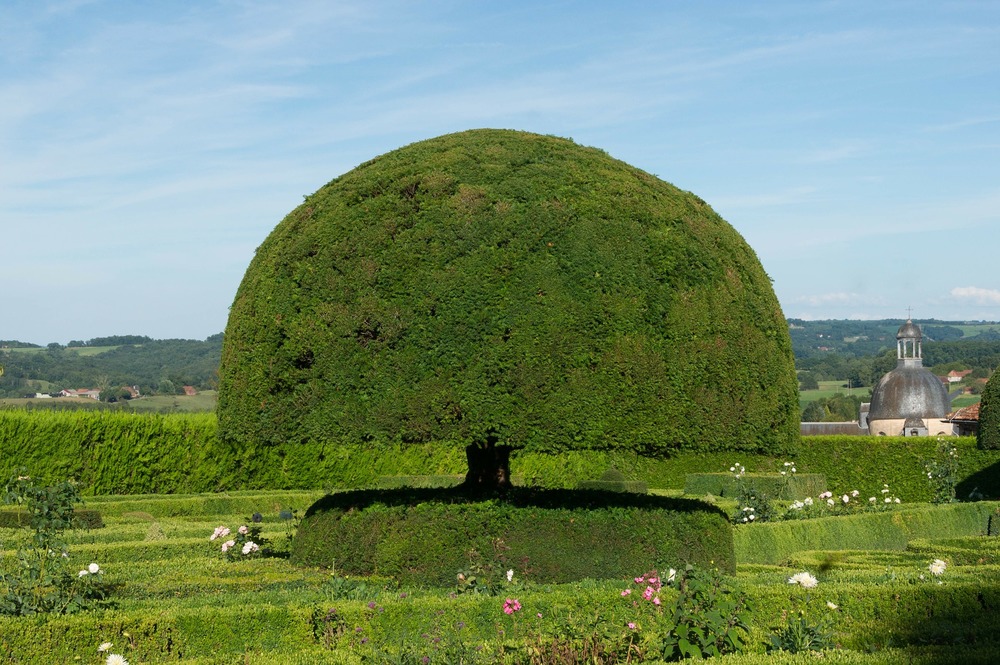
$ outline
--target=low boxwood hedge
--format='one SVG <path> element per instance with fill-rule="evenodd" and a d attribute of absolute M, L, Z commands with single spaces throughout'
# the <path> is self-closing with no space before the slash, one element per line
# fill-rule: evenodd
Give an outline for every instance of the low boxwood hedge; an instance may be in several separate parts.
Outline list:
<path fill-rule="evenodd" d="M 97 510 L 89 509 L 75 509 L 73 512 L 74 528 L 88 529 L 103 528 L 104 524 L 101 515 Z M 0 509 L 0 528 L 15 528 L 26 527 L 30 526 L 31 515 L 26 511 L 15 509 Z"/>
<path fill-rule="evenodd" d="M 935 506 L 924 504 L 884 512 L 756 524 L 737 527 L 734 532 L 736 556 L 739 563 L 779 563 L 795 552 L 810 550 L 905 550 L 909 541 L 924 538 L 950 538 L 985 535 L 990 518 L 1000 506 L 996 501 Z"/>
<path fill-rule="evenodd" d="M 591 490 L 515 490 L 504 499 L 480 500 L 455 490 L 412 489 L 344 492 L 326 496 L 308 510 L 292 543 L 292 560 L 301 564 L 333 567 L 346 574 L 376 574 L 393 576 L 404 584 L 454 586 L 458 572 L 468 571 L 487 581 L 511 569 L 535 582 L 565 582 L 588 578 L 620 577 L 640 573 L 656 566 L 690 563 L 715 566 L 725 571 L 735 571 L 731 528 L 724 513 L 716 507 L 694 500 Z"/>

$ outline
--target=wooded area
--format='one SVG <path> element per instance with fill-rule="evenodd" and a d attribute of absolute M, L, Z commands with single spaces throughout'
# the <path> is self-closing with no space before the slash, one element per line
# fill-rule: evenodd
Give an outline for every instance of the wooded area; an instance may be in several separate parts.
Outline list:
<path fill-rule="evenodd" d="M 141 394 L 182 394 L 184 386 L 192 386 L 200 390 L 215 389 L 223 337 L 221 333 L 202 340 L 158 340 L 137 336 L 118 336 L 93 339 L 86 342 L 73 342 L 69 345 L 51 344 L 45 347 L 14 341 L 0 341 L 0 366 L 3 370 L 0 380 L 0 397 L 13 398 L 55 393 L 65 389 L 138 387 Z"/>

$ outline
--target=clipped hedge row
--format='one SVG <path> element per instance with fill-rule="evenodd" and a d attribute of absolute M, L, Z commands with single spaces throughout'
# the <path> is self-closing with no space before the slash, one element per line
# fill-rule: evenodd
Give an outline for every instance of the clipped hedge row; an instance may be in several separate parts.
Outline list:
<path fill-rule="evenodd" d="M 612 587 L 577 585 L 573 587 L 519 594 L 526 609 L 511 618 L 501 614 L 502 598 L 479 595 L 387 597 L 378 595 L 319 603 L 315 600 L 286 605 L 258 602 L 248 593 L 242 605 L 151 608 L 147 606 L 99 613 L 22 619 L 0 618 L 0 662 L 95 662 L 96 645 L 107 639 L 134 664 L 171 662 L 204 665 L 229 663 L 288 664 L 418 662 L 427 653 L 431 663 L 458 662 L 445 657 L 463 647 L 471 657 L 465 662 L 499 662 L 489 658 L 503 645 L 513 658 L 519 645 L 534 644 L 538 637 L 556 638 L 559 621 L 578 630 L 564 637 L 587 635 L 598 641 L 622 633 L 626 622 L 635 618 L 631 606 Z M 1000 593 L 993 588 L 966 582 L 919 586 L 897 583 L 873 587 L 838 585 L 837 590 L 825 589 L 817 605 L 827 599 L 840 605 L 832 625 L 844 649 L 796 654 L 763 654 L 761 645 L 773 626 L 782 624 L 782 613 L 803 599 L 803 591 L 778 582 L 773 589 L 748 589 L 753 610 L 749 643 L 755 652 L 713 659 L 722 665 L 797 665 L 820 662 L 834 665 L 986 665 L 995 663 L 998 646 L 995 617 L 1000 608 Z M 479 655 L 475 647 L 484 645 L 487 656 Z"/>
<path fill-rule="evenodd" d="M 731 528 L 723 511 L 700 501 L 598 491 L 518 491 L 503 500 L 478 501 L 451 490 L 350 491 L 326 496 L 308 510 L 293 541 L 292 560 L 300 564 L 333 567 L 347 574 L 375 574 L 392 576 L 405 584 L 453 586 L 460 571 L 479 571 L 480 576 L 496 578 L 515 566 L 534 582 L 565 582 L 588 578 L 620 577 L 623 571 L 644 571 L 661 564 L 676 566 L 682 563 L 714 565 L 725 571 L 735 571 Z"/>
<path fill-rule="evenodd" d="M 807 473 L 784 476 L 777 474 L 746 474 L 739 480 L 731 473 L 687 474 L 684 486 L 684 493 L 693 496 L 711 495 L 725 497 L 736 497 L 741 483 L 750 491 L 761 493 L 770 498 L 793 500 L 818 495 L 826 490 L 826 479 L 824 475 Z"/>
<path fill-rule="evenodd" d="M 124 649 L 129 662 L 157 662 L 180 661 L 190 654 L 215 654 L 226 662 L 234 662 L 247 651 L 272 652 L 293 651 L 313 642 L 312 607 L 277 606 L 255 603 L 249 599 L 243 606 L 218 608 L 207 606 L 190 609 L 159 608 L 155 611 L 113 611 L 63 616 L 40 617 L 35 620 L 0 617 L 0 655 L 17 654 L 17 659 L 4 662 L 68 663 L 79 662 L 95 662 L 96 646 L 106 639 L 113 639 L 116 644 L 126 640 L 121 635 L 127 633 L 129 646 Z"/>
<path fill-rule="evenodd" d="M 421 475 L 463 475 L 466 470 L 465 452 L 458 447 L 437 443 L 383 448 L 326 444 L 274 446 L 234 451 L 218 444 L 216 419 L 213 414 L 139 414 L 0 410 L 0 479 L 23 467 L 45 483 L 77 478 L 87 494 L 181 493 L 259 489 L 321 489 L 374 487 L 382 476 Z M 831 491 L 840 492 L 858 489 L 868 496 L 877 493 L 886 482 L 904 502 L 929 501 L 932 495 L 923 464 L 935 456 L 936 438 L 920 437 L 819 436 L 802 438 L 794 458 L 724 453 L 683 453 L 667 459 L 651 459 L 623 452 L 573 451 L 558 455 L 514 451 L 511 460 L 511 472 L 527 486 L 574 489 L 580 481 L 599 477 L 611 466 L 633 481 L 644 482 L 651 488 L 684 488 L 688 474 L 721 473 L 738 461 L 751 473 L 775 473 L 785 461 L 794 461 L 800 474 L 823 474 Z M 1000 497 L 1000 450 L 978 450 L 973 437 L 946 439 L 958 448 L 960 499 L 975 489 L 989 498 Z"/>
<path fill-rule="evenodd" d="M 620 481 L 608 480 L 591 480 L 578 482 L 578 488 L 585 490 L 595 490 L 621 492 L 644 494 L 648 492 L 648 486 L 645 482 L 639 481 L 630 481 L 624 480 Z"/>
<path fill-rule="evenodd" d="M 124 496 L 114 495 L 87 498 L 87 503 L 100 509 L 103 514 L 118 516 L 133 514 L 154 517 L 199 516 L 221 514 L 249 516 L 260 512 L 264 519 L 276 518 L 281 511 L 286 510 L 303 512 L 322 495 L 322 491 L 277 491 L 271 492 L 249 491 L 205 494 L 176 494 Z"/>
<path fill-rule="evenodd" d="M 88 494 L 136 494 L 162 492 L 207 491 L 219 489 L 224 469 L 235 466 L 234 460 L 219 457 L 214 414 L 141 415 L 112 412 L 24 411 L 0 410 L 0 478 L 5 478 L 23 468 L 39 482 L 57 482 L 70 478 L 77 479 Z"/>
<path fill-rule="evenodd" d="M 737 527 L 733 532 L 737 562 L 775 564 L 786 560 L 795 552 L 810 550 L 903 550 L 911 540 L 925 538 L 953 538 L 986 534 L 990 517 L 1000 511 L 1000 504 L 992 501 L 938 506 L 922 505 L 897 509 L 885 512 L 765 523 Z"/>
<path fill-rule="evenodd" d="M 30 526 L 31 516 L 27 511 L 13 509 L 0 509 L 0 528 L 18 528 Z M 75 528 L 88 529 L 103 528 L 104 524 L 101 515 L 98 511 L 89 509 L 74 509 L 73 514 Z"/>

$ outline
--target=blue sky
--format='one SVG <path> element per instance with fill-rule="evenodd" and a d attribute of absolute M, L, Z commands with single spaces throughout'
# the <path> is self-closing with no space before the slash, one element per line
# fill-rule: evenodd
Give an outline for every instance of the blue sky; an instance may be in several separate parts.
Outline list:
<path fill-rule="evenodd" d="M 596 147 L 702 197 L 747 239 L 770 276 L 787 318 L 898 318 L 912 306 L 914 319 L 1000 320 L 1000 283 L 996 259 L 1000 244 L 1000 2 L 937 2 L 785 0 L 715 2 L 359 1 L 201 1 L 3 0 L 0 15 L 0 337 L 44 344 L 120 333 L 201 339 L 224 329 L 229 306 L 254 250 L 289 211 L 326 182 L 378 154 L 440 134 L 478 127 L 512 128 L 562 136 Z"/>

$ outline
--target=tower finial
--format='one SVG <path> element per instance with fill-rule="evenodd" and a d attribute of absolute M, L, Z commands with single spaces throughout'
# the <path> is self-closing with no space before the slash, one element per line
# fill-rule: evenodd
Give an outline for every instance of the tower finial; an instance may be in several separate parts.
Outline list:
<path fill-rule="evenodd" d="M 907 318 L 908 320 L 912 320 L 912 307 L 907 307 L 907 312 L 908 316 Z"/>

